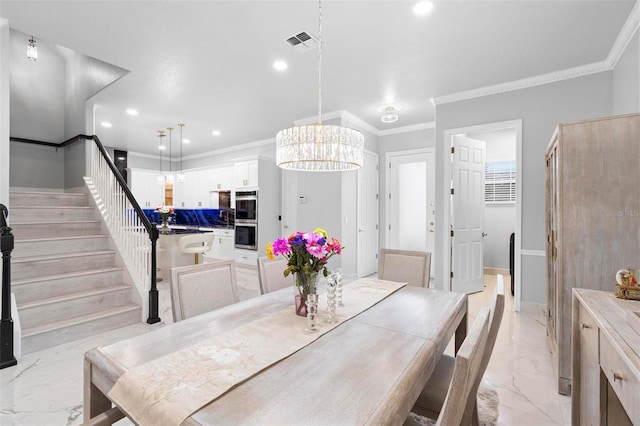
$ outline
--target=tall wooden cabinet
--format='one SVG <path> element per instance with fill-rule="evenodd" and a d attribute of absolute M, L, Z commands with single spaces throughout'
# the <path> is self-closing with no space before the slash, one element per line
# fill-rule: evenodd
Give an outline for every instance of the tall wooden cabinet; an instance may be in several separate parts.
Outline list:
<path fill-rule="evenodd" d="M 571 349 L 572 287 L 615 291 L 615 272 L 624 267 L 640 267 L 640 113 L 558 125 L 546 152 L 547 304 L 548 310 L 547 327 L 557 364 L 559 393 L 567 394 L 571 393 Z"/>

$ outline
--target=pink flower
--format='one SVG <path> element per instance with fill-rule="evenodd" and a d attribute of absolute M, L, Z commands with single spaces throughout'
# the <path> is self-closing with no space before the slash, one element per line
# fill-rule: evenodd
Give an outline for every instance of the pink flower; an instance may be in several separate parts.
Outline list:
<path fill-rule="evenodd" d="M 278 239 L 273 242 L 272 247 L 273 245 L 273 253 L 276 255 L 289 255 L 291 252 L 291 247 L 286 239 Z"/>
<path fill-rule="evenodd" d="M 319 233 L 305 233 L 304 238 L 306 241 L 306 248 L 309 254 L 316 258 L 320 259 L 325 256 L 325 244 L 324 246 L 325 239 L 323 235 Z"/>
<path fill-rule="evenodd" d="M 330 251 L 334 252 L 340 256 L 342 248 L 340 242 L 336 238 L 332 238 L 327 244 L 327 245 L 330 250 Z"/>

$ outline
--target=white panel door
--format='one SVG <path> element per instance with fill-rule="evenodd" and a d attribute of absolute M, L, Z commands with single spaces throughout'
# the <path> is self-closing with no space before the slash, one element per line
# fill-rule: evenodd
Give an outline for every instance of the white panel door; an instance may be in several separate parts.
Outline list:
<path fill-rule="evenodd" d="M 358 277 L 362 277 L 370 275 L 376 272 L 377 268 L 378 238 L 378 207 L 379 203 L 378 196 L 378 156 L 373 153 L 365 152 L 364 161 L 362 168 L 358 170 L 357 207 L 357 225 L 358 229 L 357 244 L 357 273 Z"/>
<path fill-rule="evenodd" d="M 433 253 L 434 249 L 435 223 L 435 153 L 433 149 L 428 149 L 417 152 L 395 153 L 389 156 L 387 167 L 389 190 L 387 197 L 388 208 L 387 241 L 387 247 L 397 249 L 425 251 Z"/>
<path fill-rule="evenodd" d="M 452 185 L 453 189 L 452 202 L 452 269 L 453 273 L 451 287 L 453 291 L 464 293 L 472 293 L 482 291 L 484 287 L 483 254 L 484 220 L 484 177 L 486 142 L 468 138 L 462 135 L 455 135 L 452 174 Z"/>

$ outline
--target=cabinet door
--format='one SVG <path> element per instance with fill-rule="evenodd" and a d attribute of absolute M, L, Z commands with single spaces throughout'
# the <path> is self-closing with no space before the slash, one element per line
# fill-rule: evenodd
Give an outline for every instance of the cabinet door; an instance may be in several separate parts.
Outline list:
<path fill-rule="evenodd" d="M 599 330 L 595 321 L 589 314 L 582 305 L 580 305 L 579 320 L 580 348 L 580 425 L 598 425 L 600 421 L 600 377 L 599 354 L 598 342 L 599 336 Z"/>
<path fill-rule="evenodd" d="M 252 160 L 250 161 L 240 162 L 235 164 L 236 188 L 254 187 L 258 186 L 258 160 Z"/>
<path fill-rule="evenodd" d="M 221 255 L 225 258 L 233 259 L 235 255 L 235 244 L 233 236 L 224 236 L 219 239 L 221 246 Z"/>

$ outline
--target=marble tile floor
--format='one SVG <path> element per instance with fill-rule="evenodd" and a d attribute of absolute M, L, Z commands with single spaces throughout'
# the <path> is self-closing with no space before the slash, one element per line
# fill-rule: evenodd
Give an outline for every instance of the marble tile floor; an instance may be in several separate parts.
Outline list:
<path fill-rule="evenodd" d="M 14 425 L 31 426 L 78 425 L 82 423 L 83 379 L 83 355 L 89 349 L 140 335 L 171 323 L 172 319 L 168 285 L 160 282 L 160 316 L 163 322 L 153 325 L 139 323 L 81 340 L 26 355 L 20 359 L 17 366 L 0 370 L 0 424 L 4 426 Z M 545 323 L 542 314 L 517 313 L 513 311 L 513 298 L 507 293 L 505 312 L 493 355 L 484 378 L 485 384 L 497 390 L 500 400 L 498 425 L 570 425 L 570 398 L 558 394 L 555 387 L 555 374 L 545 329 Z M 240 296 L 242 300 L 259 295 L 256 269 L 238 268 L 237 275 Z M 496 277 L 487 275 L 485 281 L 485 291 L 470 296 L 470 323 L 481 306 L 488 306 Z M 118 425 L 132 424 L 125 418 Z M 509 288 L 508 276 L 504 287 Z M 452 345 L 446 350 L 452 351 Z"/>

